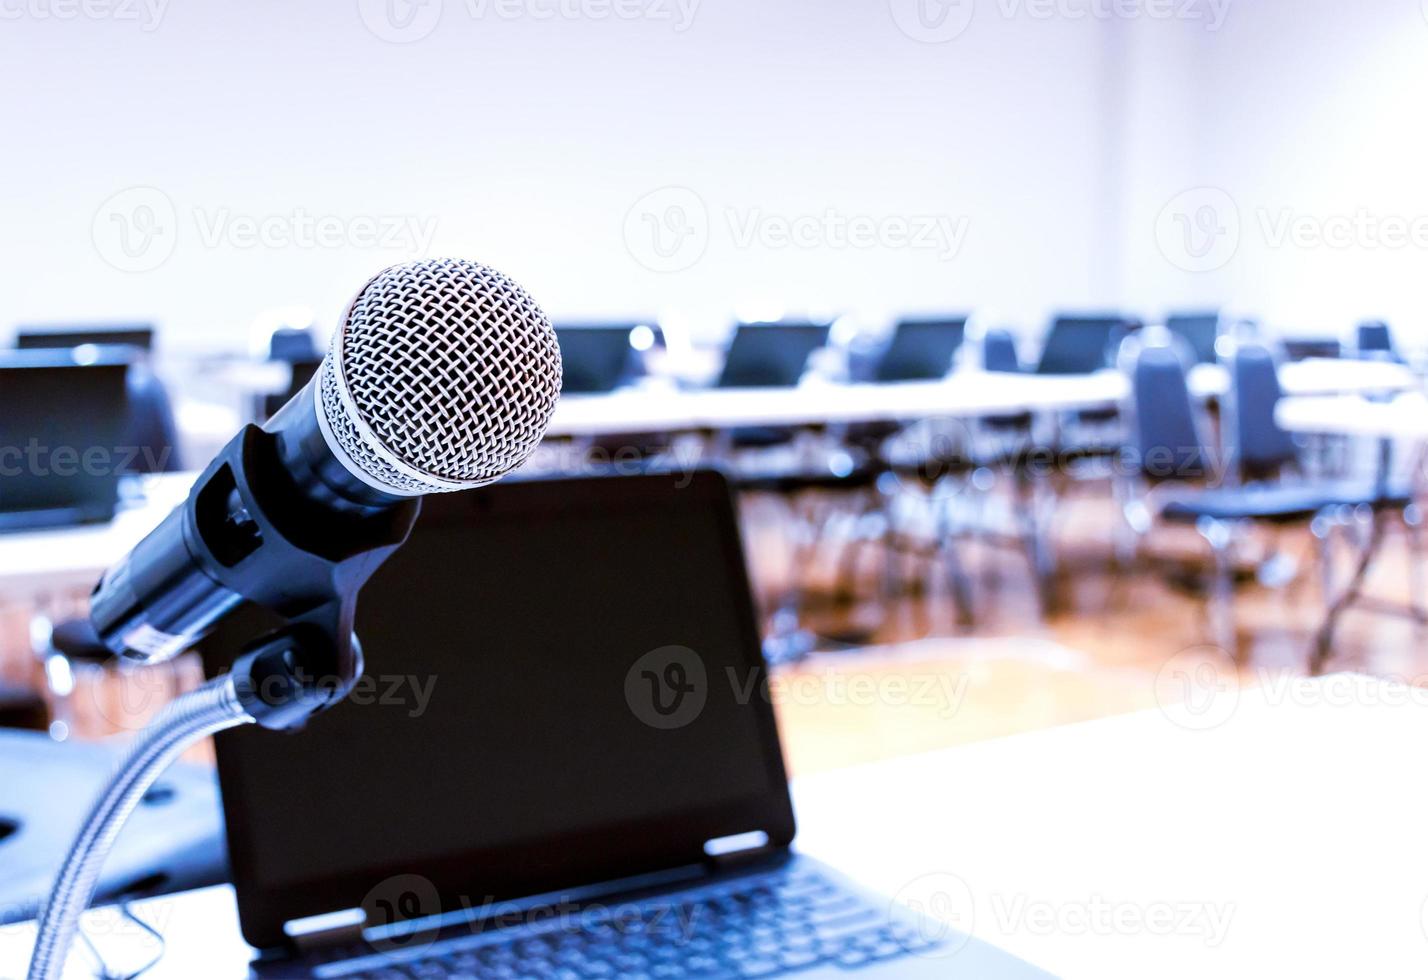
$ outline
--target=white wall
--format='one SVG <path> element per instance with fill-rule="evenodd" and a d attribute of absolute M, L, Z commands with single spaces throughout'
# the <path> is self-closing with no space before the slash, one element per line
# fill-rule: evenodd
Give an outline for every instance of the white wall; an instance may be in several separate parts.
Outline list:
<path fill-rule="evenodd" d="M 1052 306 L 1098 306 L 1118 298 L 1116 161 L 1115 34 L 1104 20 L 1006 16 L 992 0 L 979 0 L 963 34 L 945 43 L 918 43 L 901 32 L 886 0 L 706 0 L 682 31 L 677 0 L 654 0 L 672 19 L 595 19 L 605 0 L 581 0 L 586 17 L 472 17 L 465 0 L 446 0 L 431 34 L 410 44 L 385 42 L 363 24 L 382 3 L 168 2 L 156 19 L 141 7 L 63 21 L 52 15 L 63 0 L 0 0 L 0 64 L 5 234 L 0 235 L 0 331 L 23 321 L 156 317 L 170 350 L 247 344 L 247 327 L 263 308 L 307 303 L 325 325 L 371 271 L 422 250 L 361 245 L 252 247 L 228 234 L 207 245 L 203 236 L 223 221 L 266 220 L 283 230 L 297 210 L 360 230 L 361 219 L 435 221 L 429 252 L 482 258 L 518 277 L 557 317 L 660 313 L 719 327 L 738 309 L 854 310 L 873 320 L 897 311 L 978 307 L 992 316 L 1038 325 Z M 739 247 L 731 221 L 823 215 L 831 209 L 840 218 L 965 220 L 965 240 L 955 257 L 913 247 Z M 709 217 L 707 250 L 689 269 L 655 272 L 636 261 L 644 219 L 628 212 L 647 193 L 671 185 L 694 191 Z M 117 250 L 121 225 L 151 214 L 157 218 L 156 244 L 133 260 Z M 557 0 L 518 0 L 545 10 Z"/>
<path fill-rule="evenodd" d="M 1428 61 L 1428 7 L 1415 0 L 1257 0 L 1234 3 L 1220 31 L 1168 30 L 1134 24 L 1129 82 L 1138 89 L 1125 143 L 1128 184 L 1120 238 L 1127 243 L 1120 290 L 1131 304 L 1220 304 L 1258 315 L 1274 330 L 1345 335 L 1364 317 L 1388 318 L 1404 344 L 1428 343 Z M 1212 243 L 1197 229 L 1195 250 L 1207 249 L 1203 263 L 1156 247 L 1157 219 L 1174 219 L 1176 211 L 1188 217 L 1207 214 L 1224 233 Z"/>

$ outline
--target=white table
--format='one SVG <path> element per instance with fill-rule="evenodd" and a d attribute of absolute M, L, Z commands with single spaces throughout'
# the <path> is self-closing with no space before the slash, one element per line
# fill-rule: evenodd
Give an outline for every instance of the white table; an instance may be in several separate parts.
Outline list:
<path fill-rule="evenodd" d="M 1175 706 L 805 778 L 793 787 L 800 829 L 798 846 L 878 891 L 923 903 L 977 935 L 1062 976 L 1093 978 L 1421 977 L 1428 966 L 1425 902 L 1428 897 L 1428 854 L 1421 846 L 1428 782 L 1418 777 L 1428 733 L 1428 692 L 1351 675 L 1286 679 L 1265 676 L 1262 689 L 1239 692 L 1213 667 L 1191 674 L 1197 711 Z M 168 953 L 151 980 L 242 977 L 248 952 L 238 935 L 231 890 L 216 888 L 144 903 L 143 912 L 169 936 Z M 0 929 L 0 976 L 21 976 L 33 933 L 29 925 Z M 97 928 L 119 932 L 116 917 L 101 910 Z M 1155 683 L 1156 692 L 1179 690 L 1172 675 Z M 112 942 L 143 942 L 132 933 L 110 935 Z"/>
<path fill-rule="evenodd" d="M 1306 396 L 1282 398 L 1276 407 L 1276 419 L 1280 426 L 1290 432 L 1384 439 L 1399 439 L 1428 442 L 1428 399 L 1421 391 L 1403 392 L 1389 401 L 1373 401 L 1354 395 Z"/>
<path fill-rule="evenodd" d="M 941 381 L 880 384 L 836 384 L 812 380 L 796 388 L 681 390 L 654 385 L 624 389 L 609 394 L 565 396 L 558 403 L 549 432 L 558 437 L 598 436 L 632 432 L 720 430 L 740 426 L 790 426 L 946 418 L 966 419 L 1021 412 L 1046 413 L 1114 408 L 1131 394 L 1126 378 L 1115 370 L 1074 376 L 993 373 L 964 369 Z M 1298 395 L 1331 392 L 1368 393 L 1408 389 L 1418 384 L 1414 375 L 1400 364 L 1360 361 L 1310 360 L 1283 365 L 1279 374 L 1284 392 Z M 1228 373 L 1218 365 L 1199 365 L 1191 370 L 1188 381 L 1192 394 L 1202 399 L 1222 395 L 1228 390 Z"/>
<path fill-rule="evenodd" d="M 187 495 L 198 473 L 188 472 L 143 477 L 144 500 L 137 505 L 124 507 L 110 523 L 0 534 L 0 598 L 20 601 L 38 599 L 57 592 L 90 588 L 105 569 L 121 559 Z"/>
<path fill-rule="evenodd" d="M 1130 390 L 1123 376 L 1113 371 L 1081 376 L 1042 376 L 961 371 L 945 381 L 846 385 L 812 381 L 795 388 L 676 390 L 658 387 L 636 387 L 602 395 L 574 395 L 561 398 L 548 431 L 554 436 L 590 436 L 630 432 L 719 430 L 741 426 L 791 426 L 883 421 L 907 421 L 929 418 L 969 418 L 1023 412 L 1050 412 L 1113 407 L 1125 398 Z"/>

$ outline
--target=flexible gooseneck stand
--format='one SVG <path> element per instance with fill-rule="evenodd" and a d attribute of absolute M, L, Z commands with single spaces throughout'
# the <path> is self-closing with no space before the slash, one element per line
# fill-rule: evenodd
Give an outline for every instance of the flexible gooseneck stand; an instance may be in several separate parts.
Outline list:
<path fill-rule="evenodd" d="M 259 604 L 286 619 L 286 625 L 248 645 L 227 673 L 176 699 L 139 734 L 92 807 L 62 866 L 41 916 L 28 980 L 59 980 L 84 911 L 92 900 L 102 866 L 124 822 L 155 779 L 189 746 L 217 732 L 247 724 L 290 731 L 345 698 L 363 671 L 362 652 L 353 631 L 357 593 L 374 571 L 406 539 L 421 507 L 416 499 L 387 508 L 345 513 L 307 505 L 283 477 L 271 436 L 251 425 L 238 434 L 198 480 L 189 498 L 150 537 L 162 545 L 166 536 L 179 535 L 193 543 L 194 566 L 184 569 L 181 593 L 192 609 L 195 594 L 212 613 L 192 620 L 183 636 L 195 641 L 239 603 Z M 154 633 L 150 608 L 138 603 L 123 615 L 132 627 Z"/>

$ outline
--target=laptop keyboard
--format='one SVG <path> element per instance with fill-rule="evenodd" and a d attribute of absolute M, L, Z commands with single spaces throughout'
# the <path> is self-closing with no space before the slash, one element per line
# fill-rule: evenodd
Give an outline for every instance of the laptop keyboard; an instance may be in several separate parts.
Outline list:
<path fill-rule="evenodd" d="M 619 906 L 596 916 L 581 910 L 574 923 L 556 924 L 543 931 L 522 927 L 519 935 L 506 940 L 499 932 L 442 940 L 425 949 L 373 956 L 344 964 L 337 971 L 319 970 L 319 976 L 340 976 L 346 980 L 578 980 L 661 980 L 679 978 L 762 978 L 783 976 L 817 966 L 832 964 L 849 970 L 929 949 L 938 944 L 903 922 L 890 922 L 885 909 L 877 909 L 812 871 L 796 870 L 752 877 L 675 896 Z"/>

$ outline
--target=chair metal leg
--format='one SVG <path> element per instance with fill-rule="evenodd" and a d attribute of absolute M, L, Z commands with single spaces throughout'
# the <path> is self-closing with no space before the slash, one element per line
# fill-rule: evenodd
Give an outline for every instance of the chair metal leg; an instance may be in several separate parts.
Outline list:
<path fill-rule="evenodd" d="M 1309 666 L 1310 675 L 1318 675 L 1331 652 L 1334 632 L 1344 611 L 1359 598 L 1364 581 L 1382 543 L 1384 520 L 1381 512 L 1375 511 L 1372 516 L 1368 536 L 1360 550 L 1353 573 L 1343 590 L 1329 602 L 1324 619 L 1316 635 Z"/>
<path fill-rule="evenodd" d="M 1234 527 L 1214 519 L 1205 518 L 1197 522 L 1196 529 L 1211 548 L 1214 559 L 1214 575 L 1210 593 L 1210 610 L 1213 632 L 1218 646 L 1232 657 L 1238 659 L 1238 642 L 1233 603 L 1234 575 Z"/>

